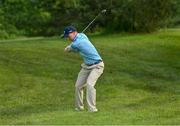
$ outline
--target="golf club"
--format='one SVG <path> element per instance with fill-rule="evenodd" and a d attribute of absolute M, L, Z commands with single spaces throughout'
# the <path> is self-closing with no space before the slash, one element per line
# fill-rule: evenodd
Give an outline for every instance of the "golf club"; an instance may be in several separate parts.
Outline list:
<path fill-rule="evenodd" d="M 83 31 L 82 29 L 82 33 L 84 33 L 89 27 L 101 14 L 105 14 L 107 10 L 105 9 L 104 9 L 91 21 L 84 29 Z M 60 37 L 63 38 L 63 34 L 61 34 Z"/>
<path fill-rule="evenodd" d="M 106 13 L 107 10 L 105 9 L 103 10 L 90 22 L 84 29 L 83 31 L 82 29 L 82 33 L 86 31 L 91 24 L 102 14 Z"/>

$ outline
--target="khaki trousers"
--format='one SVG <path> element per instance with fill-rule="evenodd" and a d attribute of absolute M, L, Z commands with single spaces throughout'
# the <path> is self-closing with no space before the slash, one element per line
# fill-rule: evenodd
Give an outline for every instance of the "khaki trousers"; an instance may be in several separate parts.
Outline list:
<path fill-rule="evenodd" d="M 96 82 L 103 72 L 104 68 L 104 64 L 103 62 L 99 62 L 101 63 L 95 65 L 89 66 L 85 65 L 84 63 L 82 64 L 81 65 L 82 68 L 78 75 L 78 77 L 75 86 L 75 100 L 76 108 L 81 109 L 85 108 L 84 107 L 83 100 L 83 90 L 85 86 L 86 88 L 86 98 L 89 110 L 90 111 L 92 111 L 97 110 L 96 105 L 96 89 L 94 87 L 96 83 Z"/>

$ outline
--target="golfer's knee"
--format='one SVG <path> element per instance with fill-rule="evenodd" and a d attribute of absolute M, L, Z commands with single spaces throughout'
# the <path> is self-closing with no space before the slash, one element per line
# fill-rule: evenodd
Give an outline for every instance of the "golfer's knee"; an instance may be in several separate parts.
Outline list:
<path fill-rule="evenodd" d="M 87 84 L 87 89 L 94 89 L 94 86 L 92 84 L 88 83 Z"/>
<path fill-rule="evenodd" d="M 78 90 L 83 88 L 82 85 L 78 84 L 75 84 L 75 88 L 78 89 Z"/>
<path fill-rule="evenodd" d="M 78 89 L 81 87 L 79 85 L 75 85 L 75 88 Z"/>

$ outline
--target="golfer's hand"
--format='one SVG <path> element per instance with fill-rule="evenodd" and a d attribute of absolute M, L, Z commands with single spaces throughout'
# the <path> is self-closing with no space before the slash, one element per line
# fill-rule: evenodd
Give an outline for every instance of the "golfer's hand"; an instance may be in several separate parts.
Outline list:
<path fill-rule="evenodd" d="M 71 50 L 71 48 L 69 44 L 64 50 L 66 52 L 70 52 Z"/>

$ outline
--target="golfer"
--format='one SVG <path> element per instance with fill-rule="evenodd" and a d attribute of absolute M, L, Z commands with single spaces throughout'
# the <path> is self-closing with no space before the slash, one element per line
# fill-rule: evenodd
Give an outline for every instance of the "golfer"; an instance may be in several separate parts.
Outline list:
<path fill-rule="evenodd" d="M 89 40 L 87 36 L 83 33 L 78 33 L 75 27 L 71 26 L 67 26 L 64 30 L 64 37 L 67 38 L 68 38 L 73 42 L 65 48 L 65 51 L 68 52 L 80 52 L 78 53 L 82 56 L 84 63 L 81 64 L 82 69 L 79 72 L 77 80 L 75 84 L 75 109 L 76 111 L 80 111 L 84 110 L 83 97 L 83 90 L 85 86 L 87 90 L 86 98 L 88 106 L 88 110 L 91 112 L 97 112 L 98 110 L 96 107 L 96 90 L 94 87 L 96 83 L 96 82 L 103 72 L 104 68 L 104 64 L 101 58 L 96 49 L 93 45 Z"/>

